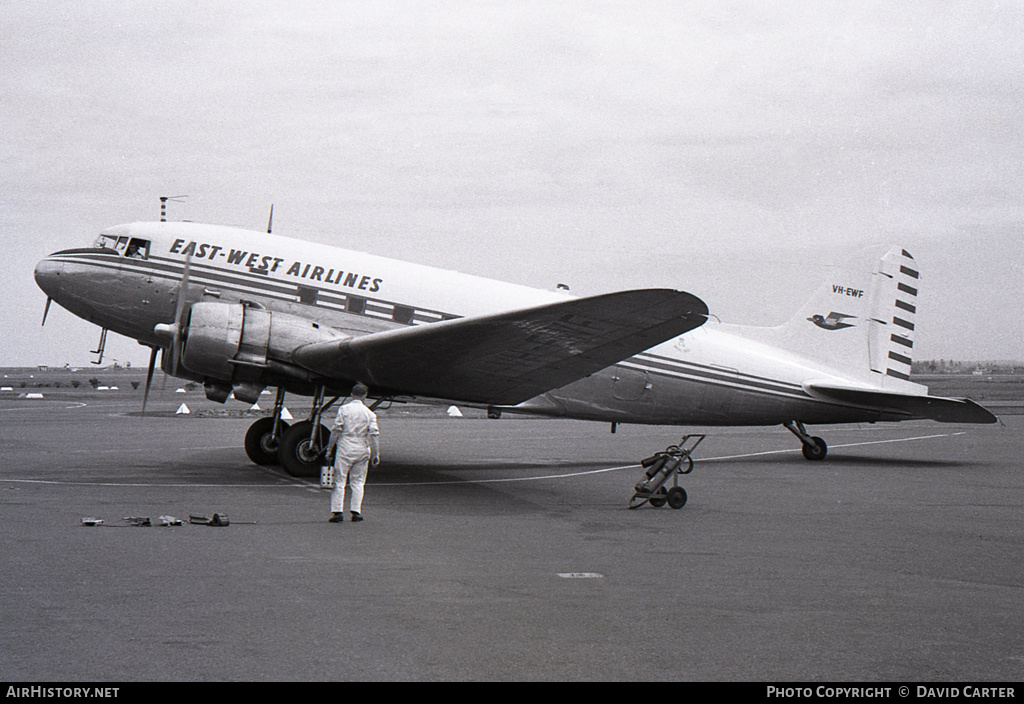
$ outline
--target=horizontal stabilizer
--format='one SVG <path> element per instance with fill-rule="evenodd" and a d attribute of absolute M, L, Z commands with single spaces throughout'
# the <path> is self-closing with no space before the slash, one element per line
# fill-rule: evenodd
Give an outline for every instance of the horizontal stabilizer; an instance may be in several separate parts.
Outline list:
<path fill-rule="evenodd" d="M 499 405 L 513 405 L 586 376 L 703 324 L 709 312 L 705 303 L 691 294 L 667 289 L 642 289 L 568 300 L 525 309 L 395 329 L 354 338 L 314 343 L 298 348 L 293 354 L 293 361 L 311 371 L 332 378 L 364 381 L 378 392 L 397 393 Z"/>
<path fill-rule="evenodd" d="M 941 422 L 960 423 L 996 423 L 998 418 L 988 410 L 971 400 L 921 395 L 902 394 L 865 388 L 839 386 L 812 382 L 804 385 L 805 389 L 813 395 L 841 402 L 879 408 L 913 418 L 929 419 Z"/>

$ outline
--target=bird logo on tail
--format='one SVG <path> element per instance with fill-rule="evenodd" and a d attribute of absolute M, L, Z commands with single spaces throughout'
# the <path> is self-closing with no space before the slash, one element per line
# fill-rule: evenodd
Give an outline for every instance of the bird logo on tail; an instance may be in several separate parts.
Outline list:
<path fill-rule="evenodd" d="M 849 318 L 855 318 L 856 316 L 847 315 L 834 312 L 830 312 L 827 317 L 816 314 L 806 319 L 820 328 L 831 331 L 838 330 L 843 328 L 852 327 L 853 323 L 846 323 L 842 320 Z"/>

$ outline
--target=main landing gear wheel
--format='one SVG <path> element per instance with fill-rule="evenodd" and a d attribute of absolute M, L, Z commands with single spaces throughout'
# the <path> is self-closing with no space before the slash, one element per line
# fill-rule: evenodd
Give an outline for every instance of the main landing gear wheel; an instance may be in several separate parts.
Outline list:
<path fill-rule="evenodd" d="M 814 445 L 804 444 L 802 448 L 802 453 L 807 460 L 817 461 L 822 460 L 826 457 L 828 448 L 826 443 L 821 437 L 816 436 L 809 438 Z"/>
<path fill-rule="evenodd" d="M 280 437 L 276 441 L 273 436 L 274 424 L 274 417 L 266 417 L 256 420 L 249 428 L 245 437 L 244 445 L 247 456 L 257 465 L 274 465 L 279 463 L 278 453 L 280 438 L 289 427 L 288 423 L 280 421 Z"/>
<path fill-rule="evenodd" d="M 317 425 L 317 433 L 313 434 L 313 424 L 309 421 L 302 421 L 292 426 L 282 434 L 278 455 L 280 463 L 286 472 L 293 477 L 310 477 L 319 476 L 321 459 L 329 441 L 330 434 L 328 428 L 322 424 Z"/>

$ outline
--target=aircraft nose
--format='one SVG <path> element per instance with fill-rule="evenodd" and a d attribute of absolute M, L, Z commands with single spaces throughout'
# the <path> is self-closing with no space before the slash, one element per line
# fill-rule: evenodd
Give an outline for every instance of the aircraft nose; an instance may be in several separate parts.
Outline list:
<path fill-rule="evenodd" d="M 59 293 L 61 280 L 60 279 L 63 269 L 63 263 L 56 261 L 51 258 L 47 258 L 40 261 L 35 268 L 34 276 L 37 284 L 47 295 L 53 298 Z"/>

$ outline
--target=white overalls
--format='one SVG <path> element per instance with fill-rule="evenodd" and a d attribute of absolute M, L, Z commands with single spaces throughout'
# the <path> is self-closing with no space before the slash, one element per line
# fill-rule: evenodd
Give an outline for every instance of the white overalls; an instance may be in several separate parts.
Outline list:
<path fill-rule="evenodd" d="M 351 488 L 350 511 L 361 512 L 365 481 L 371 452 L 370 437 L 379 435 L 376 415 L 366 407 L 360 399 L 352 399 L 340 407 L 331 433 L 338 433 L 335 461 L 335 479 L 331 497 L 331 511 L 339 513 L 343 511 L 346 484 Z"/>

